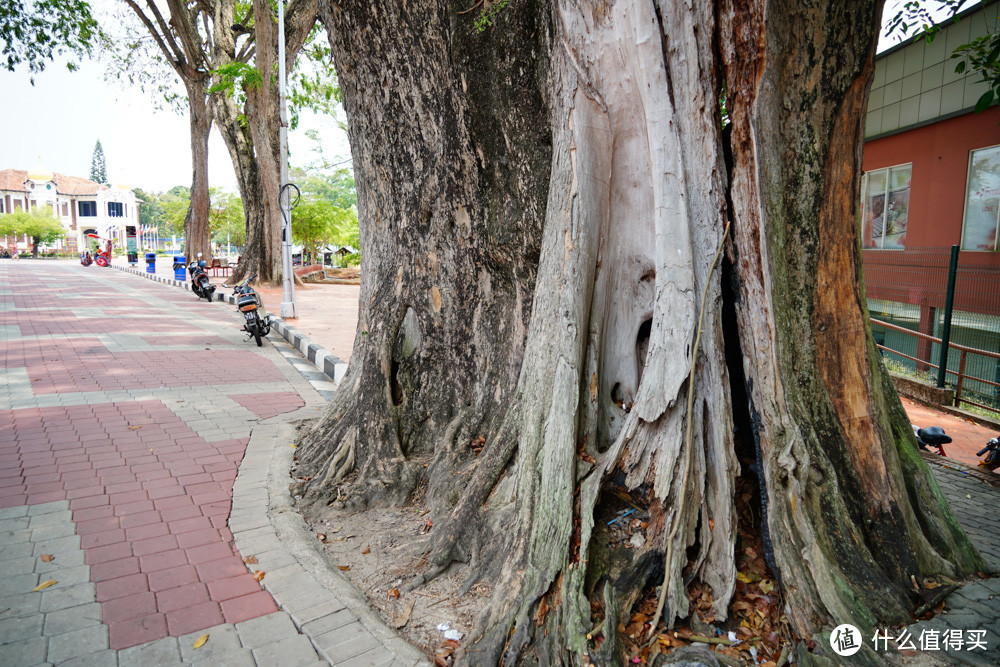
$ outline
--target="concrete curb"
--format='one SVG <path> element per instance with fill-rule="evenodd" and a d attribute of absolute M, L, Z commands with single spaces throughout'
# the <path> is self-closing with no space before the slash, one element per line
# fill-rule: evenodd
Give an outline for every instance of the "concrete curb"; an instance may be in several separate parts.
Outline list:
<path fill-rule="evenodd" d="M 274 315 L 269 315 L 272 329 L 278 333 L 321 372 L 328 376 L 334 383 L 339 383 L 346 373 L 348 364 L 324 348 L 315 343 L 281 318 Z M 151 280 L 181 288 L 190 291 L 190 283 L 151 274 L 141 269 L 112 264 L 112 268 L 144 277 Z M 213 295 L 213 300 L 236 306 L 235 300 L 231 294 L 227 295 L 216 291 Z"/>
<path fill-rule="evenodd" d="M 388 627 L 377 612 L 371 608 L 365 595 L 346 577 L 329 569 L 326 559 L 301 516 L 293 507 L 288 491 L 289 472 L 295 450 L 289 446 L 295 435 L 294 421 L 320 415 L 316 406 L 307 406 L 292 413 L 275 417 L 260 424 L 254 429 L 234 487 L 230 529 L 240 553 L 258 559 L 249 569 L 266 573 L 261 582 L 282 609 L 288 613 L 301 633 L 309 638 L 318 653 L 332 664 L 401 665 L 430 665 L 425 656 Z"/>

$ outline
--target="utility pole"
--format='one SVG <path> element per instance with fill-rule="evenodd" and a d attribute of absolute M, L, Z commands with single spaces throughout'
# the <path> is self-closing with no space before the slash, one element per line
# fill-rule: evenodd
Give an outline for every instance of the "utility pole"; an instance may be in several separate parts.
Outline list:
<path fill-rule="evenodd" d="M 280 308 L 280 314 L 283 319 L 296 318 L 294 283 L 292 273 L 291 224 L 291 211 L 289 191 L 286 187 L 288 180 L 287 120 L 285 92 L 286 80 L 285 51 L 284 0 L 278 0 L 278 30 L 279 106 L 280 116 L 279 139 L 280 161 L 280 180 L 281 186 L 279 200 L 282 217 L 283 299 Z"/>

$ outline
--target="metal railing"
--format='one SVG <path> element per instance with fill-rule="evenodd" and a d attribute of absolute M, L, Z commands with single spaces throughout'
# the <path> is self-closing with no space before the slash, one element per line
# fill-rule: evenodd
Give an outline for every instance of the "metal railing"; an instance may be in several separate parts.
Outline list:
<path fill-rule="evenodd" d="M 979 382 L 1000 390 L 1000 383 L 971 375 L 965 373 L 967 356 L 969 353 L 1000 360 L 1000 353 L 969 347 L 954 343 L 949 343 L 949 351 L 954 350 L 960 353 L 958 370 L 945 369 L 945 373 L 956 376 L 954 404 L 957 408 L 964 403 L 995 412 L 1000 413 L 1000 407 L 972 400 L 963 394 L 965 387 L 966 380 Z M 872 324 L 901 333 L 932 343 L 941 344 L 942 339 L 880 320 L 871 318 Z M 929 361 L 909 355 L 881 344 L 875 343 L 882 352 L 887 352 L 915 362 L 917 369 L 922 367 L 938 371 L 940 366 Z"/>

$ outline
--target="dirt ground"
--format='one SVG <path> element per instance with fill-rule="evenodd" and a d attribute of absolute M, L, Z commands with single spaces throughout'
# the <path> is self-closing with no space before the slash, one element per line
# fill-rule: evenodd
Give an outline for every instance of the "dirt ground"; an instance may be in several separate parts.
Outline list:
<path fill-rule="evenodd" d="M 427 569 L 426 560 L 420 555 L 434 525 L 429 525 L 428 511 L 417 505 L 399 508 L 376 508 L 346 516 L 332 511 L 328 517 L 305 517 L 313 532 L 322 543 L 330 564 L 344 572 L 368 597 L 370 602 L 403 637 L 424 651 L 431 661 L 448 655 L 466 640 L 476 618 L 491 590 L 486 583 L 477 584 L 463 598 L 457 594 L 464 581 L 466 566 L 457 563 L 437 578 L 409 592 L 406 586 Z"/>

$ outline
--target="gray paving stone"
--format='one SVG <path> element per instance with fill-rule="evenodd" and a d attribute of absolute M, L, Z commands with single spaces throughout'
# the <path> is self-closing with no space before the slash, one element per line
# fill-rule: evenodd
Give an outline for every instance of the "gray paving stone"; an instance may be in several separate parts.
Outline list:
<path fill-rule="evenodd" d="M 10 530 L 0 533 L 0 543 L 4 544 L 4 550 L 8 545 L 30 542 L 31 540 L 32 531 L 26 527 L 15 530 Z"/>
<path fill-rule="evenodd" d="M 301 635 L 295 635 L 261 647 L 253 649 L 253 656 L 258 665 L 264 666 L 269 665 L 281 665 L 281 667 L 299 667 L 316 662 L 318 656 L 309 638 Z"/>
<path fill-rule="evenodd" d="M 51 525 L 47 525 L 36 528 L 31 531 L 31 541 L 38 543 L 45 540 L 74 536 L 76 528 L 74 523 L 70 522 L 65 522 Z"/>
<path fill-rule="evenodd" d="M 42 574 L 72 567 L 85 566 L 85 552 L 81 549 L 54 554 L 55 559 L 48 563 L 44 562 L 40 558 L 36 559 L 35 572 Z"/>
<path fill-rule="evenodd" d="M 74 607 L 49 612 L 44 615 L 44 625 L 43 630 L 45 635 L 50 637 L 101 624 L 102 620 L 102 608 L 100 603 L 92 602 Z"/>
<path fill-rule="evenodd" d="M 37 504 L 29 506 L 27 513 L 28 516 L 36 516 L 60 512 L 65 512 L 69 511 L 69 500 L 63 500 L 46 503 Z"/>
<path fill-rule="evenodd" d="M 359 622 L 355 622 L 341 628 L 313 637 L 313 640 L 331 662 L 339 662 L 363 653 L 380 645 L 379 641 Z"/>
<path fill-rule="evenodd" d="M 17 533 L 29 528 L 30 519 L 26 515 L 27 510 L 25 505 L 25 512 L 15 517 L 0 519 L 0 537 L 9 538 L 5 533 Z"/>
<path fill-rule="evenodd" d="M 48 640 L 44 636 L 0 645 L 0 665 L 16 667 L 26 667 L 43 663 L 45 659 Z"/>
<path fill-rule="evenodd" d="M 108 649 L 106 650 L 79 657 L 60 663 L 60 667 L 116 667 L 118 663 L 117 651 Z"/>
<path fill-rule="evenodd" d="M 33 530 L 42 526 L 50 526 L 59 524 L 72 523 L 72 512 L 68 510 L 64 510 L 30 516 L 29 527 Z"/>
<path fill-rule="evenodd" d="M 4 618 L 13 618 L 38 613 L 40 607 L 41 597 L 37 595 L 18 594 L 17 595 L 0 598 L 0 610 L 7 610 L 4 614 Z"/>
<path fill-rule="evenodd" d="M 38 585 L 38 575 L 30 573 L 0 577 L 0 597 L 4 597 L 28 594 Z"/>
<path fill-rule="evenodd" d="M 318 618 L 306 623 L 302 626 L 304 631 L 311 636 L 317 636 L 345 626 L 358 620 L 356 616 L 347 609 L 343 609 L 338 611 Z"/>
<path fill-rule="evenodd" d="M 25 557 L 17 558 L 4 561 L 4 570 L 6 575 L 27 574 L 33 573 L 35 568 L 36 558 L 30 557 Z"/>
<path fill-rule="evenodd" d="M 179 637 L 177 641 L 180 649 L 182 659 L 186 662 L 213 660 L 220 655 L 243 649 L 236 627 L 227 623 Z M 197 649 L 193 648 L 196 641 L 205 634 L 209 634 L 209 638 L 204 645 Z"/>
<path fill-rule="evenodd" d="M 375 667 L 388 666 L 395 660 L 395 656 L 387 649 L 383 646 L 379 646 L 375 648 L 343 661 L 336 663 L 339 667 Z"/>
<path fill-rule="evenodd" d="M 94 601 L 96 595 L 94 583 L 82 583 L 63 588 L 48 589 L 41 591 L 41 600 L 40 609 L 43 613 L 78 606 Z"/>
<path fill-rule="evenodd" d="M 345 605 L 337 599 L 330 596 L 327 600 L 318 605 L 301 610 L 292 614 L 293 620 L 300 626 L 320 618 L 337 612 L 345 608 Z"/>
<path fill-rule="evenodd" d="M 236 626 L 242 645 L 247 648 L 257 648 L 280 640 L 289 636 L 298 634 L 297 630 L 287 614 L 278 612 L 239 623 Z"/>
<path fill-rule="evenodd" d="M 108 628 L 103 625 L 89 627 L 62 634 L 49 638 L 48 652 L 46 657 L 46 661 L 56 664 L 71 659 L 89 655 L 109 648 L 108 639 Z"/>
<path fill-rule="evenodd" d="M 282 607 L 291 613 L 309 608 L 319 604 L 326 600 L 330 594 L 323 586 L 314 581 L 308 585 L 298 584 L 281 592 L 280 601 Z"/>
<path fill-rule="evenodd" d="M 11 618 L 6 618 L 0 621 L 0 643 L 6 643 L 38 637 L 42 637 L 42 615 L 34 614 L 36 615 Z"/>
<path fill-rule="evenodd" d="M 17 543 L 12 543 L 0 550 L 0 562 L 15 558 L 29 557 L 33 556 L 34 547 L 33 543 L 28 541 Z"/>
<path fill-rule="evenodd" d="M 48 572 L 38 573 L 41 581 L 50 580 L 55 580 L 59 583 L 46 590 L 55 590 L 78 584 L 87 583 L 90 581 L 90 570 L 89 566 L 81 566 L 57 569 Z"/>
<path fill-rule="evenodd" d="M 200 667 L 254 667 L 258 665 L 254 660 L 251 650 L 247 649 L 235 649 L 228 651 L 220 652 L 211 659 L 207 660 L 199 660 L 190 664 Z M 271 667 L 262 663 L 258 667 Z M 283 666 L 280 662 L 274 664 Z"/>
<path fill-rule="evenodd" d="M 0 521 L 12 518 L 27 516 L 28 506 L 17 506 L 0 509 Z"/>
<path fill-rule="evenodd" d="M 181 664 L 181 656 L 177 639 L 173 637 L 167 637 L 156 641 L 122 650 L 118 652 L 118 663 L 120 667 L 145 667 Z"/>

